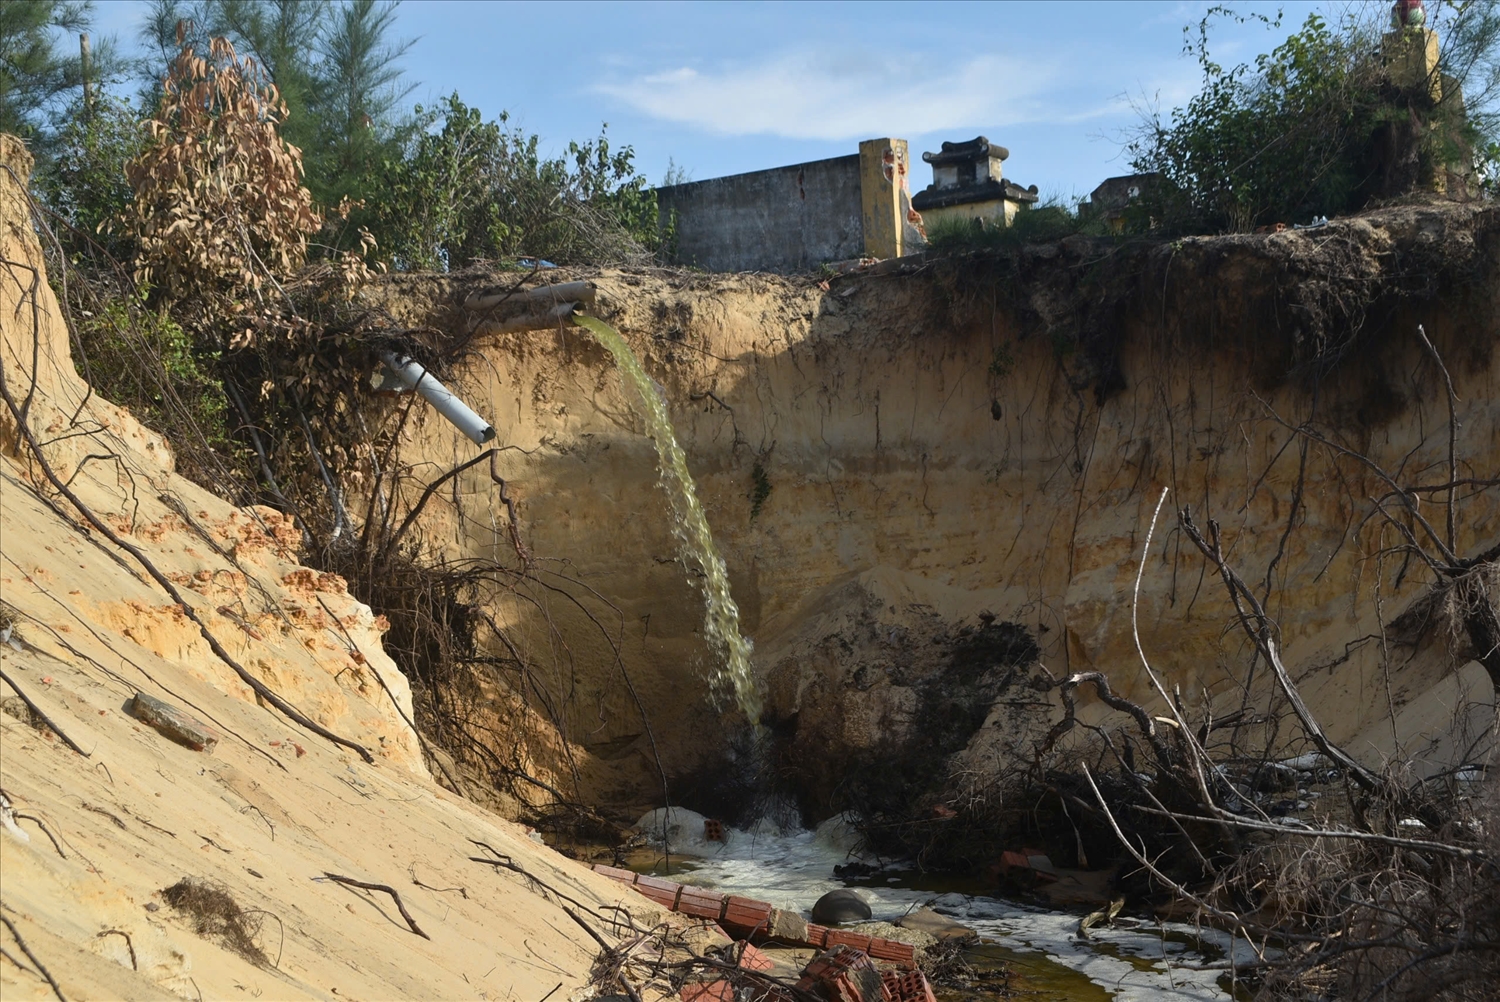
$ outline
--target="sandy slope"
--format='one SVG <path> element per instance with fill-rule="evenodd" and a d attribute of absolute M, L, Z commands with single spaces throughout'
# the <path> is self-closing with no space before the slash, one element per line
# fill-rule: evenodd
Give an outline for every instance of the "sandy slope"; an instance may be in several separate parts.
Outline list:
<path fill-rule="evenodd" d="M 45 443 L 48 461 L 94 511 L 166 573 L 236 660 L 322 725 L 373 750 L 375 765 L 304 730 L 269 708 L 213 653 L 188 618 L 127 554 L 87 527 L 30 460 L 8 412 L 0 414 L 0 593 L 15 619 L 12 646 L 0 647 L 0 667 L 86 754 L 78 754 L 34 720 L 9 685 L 0 690 L 0 786 L 22 819 L 0 834 L 0 908 L 68 998 L 342 999 L 541 998 L 561 983 L 560 999 L 584 985 L 597 946 L 553 900 L 514 874 L 467 860 L 482 842 L 591 909 L 629 893 L 534 842 L 527 832 L 435 786 L 409 727 L 410 689 L 379 646 L 380 625 L 337 579 L 298 567 L 288 546 L 297 536 L 274 512 L 238 510 L 173 474 L 169 448 L 118 408 L 90 395 L 69 360 L 67 333 L 44 277 L 32 285 L 42 259 L 15 178 L 25 178 L 30 158 L 11 136 L 0 140 L 0 253 L 8 267 L 0 293 L 0 356 L 8 389 L 20 400 L 30 394 L 28 424 Z M 261 928 L 257 940 L 273 964 L 258 967 L 194 928 L 160 893 L 186 876 L 220 882 Z M 194 752 L 133 719 L 124 708 L 138 690 L 194 713 L 223 736 L 213 753 Z M 8 929 L 0 934 L 0 993 L 7 999 L 54 997 Z M 388 897 L 320 880 L 325 871 L 395 887 L 428 940 L 409 931 Z"/>

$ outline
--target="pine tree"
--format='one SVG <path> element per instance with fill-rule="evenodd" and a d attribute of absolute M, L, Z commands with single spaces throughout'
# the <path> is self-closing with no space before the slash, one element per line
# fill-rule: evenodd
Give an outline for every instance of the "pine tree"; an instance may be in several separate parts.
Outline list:
<path fill-rule="evenodd" d="M 56 111 L 83 82 L 81 61 L 76 51 L 70 52 L 61 45 L 64 34 L 86 30 L 92 20 L 92 4 L 55 0 L 8 0 L 0 5 L 0 130 L 32 139 L 45 129 L 49 114 Z"/>

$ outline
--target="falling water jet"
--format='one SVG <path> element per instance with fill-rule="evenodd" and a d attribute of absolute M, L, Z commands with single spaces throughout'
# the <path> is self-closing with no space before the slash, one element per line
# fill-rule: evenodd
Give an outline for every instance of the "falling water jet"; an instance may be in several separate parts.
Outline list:
<path fill-rule="evenodd" d="M 758 727 L 762 701 L 750 668 L 751 643 L 739 633 L 739 610 L 731 594 L 725 563 L 716 546 L 687 465 L 685 454 L 676 438 L 663 393 L 646 372 L 621 335 L 602 321 L 576 313 L 572 320 L 592 333 L 614 358 L 625 381 L 632 386 L 656 446 L 663 486 L 669 496 L 676 530 L 685 560 L 696 560 L 704 572 L 705 628 L 711 644 L 723 648 L 724 664 L 713 672 L 711 679 L 714 683 L 730 682 L 738 704 L 752 725 Z"/>

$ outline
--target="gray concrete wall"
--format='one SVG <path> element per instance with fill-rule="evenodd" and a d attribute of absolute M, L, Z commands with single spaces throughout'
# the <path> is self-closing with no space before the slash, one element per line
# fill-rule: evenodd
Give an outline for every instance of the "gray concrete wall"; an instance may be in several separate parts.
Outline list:
<path fill-rule="evenodd" d="M 861 257 L 864 248 L 859 154 L 846 156 L 656 189 L 662 226 L 676 214 L 675 262 L 717 272 L 754 271 L 795 272 L 812 270 L 825 262 Z"/>

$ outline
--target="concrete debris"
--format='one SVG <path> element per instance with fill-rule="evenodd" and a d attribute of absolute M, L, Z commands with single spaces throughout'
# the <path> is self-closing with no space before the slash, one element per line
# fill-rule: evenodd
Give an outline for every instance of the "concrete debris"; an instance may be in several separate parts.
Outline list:
<path fill-rule="evenodd" d="M 782 909 L 773 909 L 765 934 L 768 938 L 782 940 L 791 943 L 808 943 L 809 923 L 798 913 Z"/>
<path fill-rule="evenodd" d="M 695 956 L 701 957 L 722 951 L 732 946 L 734 942 L 716 922 L 703 922 L 690 925 L 678 931 L 676 935 L 686 949 Z"/>
<path fill-rule="evenodd" d="M 189 714 L 172 705 L 137 691 L 128 709 L 132 715 L 151 726 L 168 738 L 195 751 L 211 753 L 220 739 L 216 732 Z"/>

